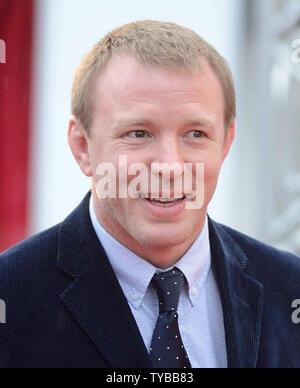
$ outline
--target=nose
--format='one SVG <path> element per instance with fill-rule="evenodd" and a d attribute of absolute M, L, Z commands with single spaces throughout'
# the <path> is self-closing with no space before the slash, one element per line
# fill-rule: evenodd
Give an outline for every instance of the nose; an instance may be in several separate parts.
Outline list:
<path fill-rule="evenodd" d="M 164 139 L 160 139 L 156 145 L 156 146 L 151 165 L 151 174 L 154 179 L 163 182 L 169 181 L 170 185 L 171 192 L 178 192 L 178 197 L 181 197 L 180 193 L 182 193 L 183 186 L 184 162 L 183 154 L 178 139 L 170 139 L 170 137 L 165 137 Z"/>
<path fill-rule="evenodd" d="M 170 167 L 175 166 L 180 166 L 183 173 L 184 163 L 183 156 L 182 152 L 180 148 L 179 140 L 175 139 L 171 139 L 167 135 L 164 139 L 160 139 L 157 144 L 154 157 L 152 161 L 153 164 L 160 164 L 162 169 L 155 168 L 159 166 L 154 166 L 155 173 L 160 174 L 167 168 L 167 164 Z M 176 177 L 180 173 L 175 170 Z M 173 173 L 173 179 L 175 176 Z"/>

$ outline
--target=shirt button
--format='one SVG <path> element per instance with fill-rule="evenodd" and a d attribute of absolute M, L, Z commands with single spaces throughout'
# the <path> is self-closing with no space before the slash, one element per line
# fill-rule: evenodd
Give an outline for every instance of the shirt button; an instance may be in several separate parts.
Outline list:
<path fill-rule="evenodd" d="M 194 296 L 198 294 L 198 291 L 196 287 L 193 287 L 191 290 L 191 294 Z"/>
<path fill-rule="evenodd" d="M 131 299 L 134 301 L 138 300 L 139 299 L 139 295 L 136 293 L 135 293 L 131 295 Z"/>

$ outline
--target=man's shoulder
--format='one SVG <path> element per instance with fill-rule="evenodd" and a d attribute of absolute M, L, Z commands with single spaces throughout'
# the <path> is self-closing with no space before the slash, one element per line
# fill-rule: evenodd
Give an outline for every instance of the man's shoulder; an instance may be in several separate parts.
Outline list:
<path fill-rule="evenodd" d="M 239 248 L 247 258 L 247 269 L 249 273 L 257 275 L 259 271 L 267 277 L 278 275 L 279 278 L 284 277 L 288 280 L 287 277 L 291 280 L 291 278 L 300 279 L 300 257 L 285 250 L 279 249 L 271 245 L 265 243 L 261 241 L 225 225 L 212 221 L 217 232 L 222 240 L 229 245 L 233 247 L 232 249 L 235 250 L 234 246 Z"/>
<path fill-rule="evenodd" d="M 54 293 L 55 284 L 59 288 L 61 284 L 69 274 L 78 273 L 86 267 L 90 261 L 86 254 L 88 243 L 84 244 L 81 242 L 85 237 L 88 242 L 88 237 L 91 233 L 89 226 L 89 209 L 90 191 L 78 206 L 60 223 L 25 240 L 0 254 L 0 296 L 9 293 L 11 296 L 18 293 L 18 287 L 26 290 L 25 294 L 30 296 L 33 288 L 41 293 L 47 283 Z M 62 268 L 60 259 L 65 254 L 66 259 L 66 268 Z M 12 287 L 12 283 L 18 286 Z M 77 260 L 73 260 L 77 256 Z"/>
<path fill-rule="evenodd" d="M 279 260 L 284 259 L 293 262 L 297 265 L 300 263 L 300 258 L 294 254 L 291 253 L 285 250 L 279 249 L 269 244 L 263 242 L 259 240 L 227 226 L 219 224 L 219 226 L 223 227 L 226 232 L 236 243 L 243 247 L 247 252 L 250 256 L 259 254 L 260 255 L 273 258 L 274 260 L 278 259 Z"/>
<path fill-rule="evenodd" d="M 57 256 L 57 237 L 60 224 L 58 224 L 23 241 L 12 247 L 0 254 L 0 276 L 3 280 L 3 273 L 7 279 L 12 271 L 15 275 L 18 271 L 23 274 L 29 271 L 35 271 L 50 264 L 49 262 L 55 260 Z"/>

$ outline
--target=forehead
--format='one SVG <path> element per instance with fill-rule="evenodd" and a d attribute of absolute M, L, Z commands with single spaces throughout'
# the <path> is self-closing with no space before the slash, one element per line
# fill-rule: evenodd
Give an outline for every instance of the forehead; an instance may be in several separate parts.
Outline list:
<path fill-rule="evenodd" d="M 168 111 L 185 109 L 190 111 L 197 110 L 206 110 L 206 113 L 222 116 L 220 119 L 224 118 L 224 105 L 222 89 L 216 76 L 208 64 L 203 60 L 200 69 L 188 71 L 183 71 L 167 69 L 163 69 L 156 66 L 140 64 L 133 57 L 126 54 L 124 54 L 113 57 L 99 76 L 95 86 L 95 114 L 100 111 L 105 111 L 113 113 L 116 109 L 130 110 L 130 108 L 148 110 L 157 110 L 159 109 Z"/>

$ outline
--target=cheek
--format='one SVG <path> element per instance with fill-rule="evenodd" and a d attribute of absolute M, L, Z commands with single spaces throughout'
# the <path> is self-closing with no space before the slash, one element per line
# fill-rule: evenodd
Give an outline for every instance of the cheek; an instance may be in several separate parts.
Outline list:
<path fill-rule="evenodd" d="M 205 177 L 204 181 L 205 185 L 205 192 L 208 194 L 212 194 L 215 190 L 220 172 L 221 166 L 220 160 L 217 158 L 215 158 L 210 160 L 210 161 L 205 163 L 205 171 L 204 175 Z"/>
<path fill-rule="evenodd" d="M 126 219 L 128 215 L 127 213 L 128 203 L 126 200 L 122 199 L 108 199 L 102 201 L 102 210 L 103 208 L 105 214 L 109 217 L 109 222 L 112 222 L 112 220 L 117 220 L 122 224 Z"/>
<path fill-rule="evenodd" d="M 220 172 L 220 161 L 216 159 L 217 160 L 212 161 L 209 163 L 205 163 L 205 176 L 206 176 L 208 180 L 215 179 L 217 179 Z"/>
<path fill-rule="evenodd" d="M 93 142 L 92 142 L 90 150 L 90 154 L 92 159 L 93 165 L 96 165 L 100 163 L 111 163 L 115 165 L 117 167 L 119 163 L 119 154 L 114 148 L 113 144 L 112 144 L 104 139 L 106 138 L 98 138 Z"/>
<path fill-rule="evenodd" d="M 96 174 L 97 166 L 98 168 L 99 164 L 107 162 L 111 162 L 110 161 L 105 153 L 105 150 L 102 149 L 102 147 L 97 147 L 97 145 L 93 145 L 93 146 L 90 152 L 91 157 L 91 161 L 94 174 Z"/>

